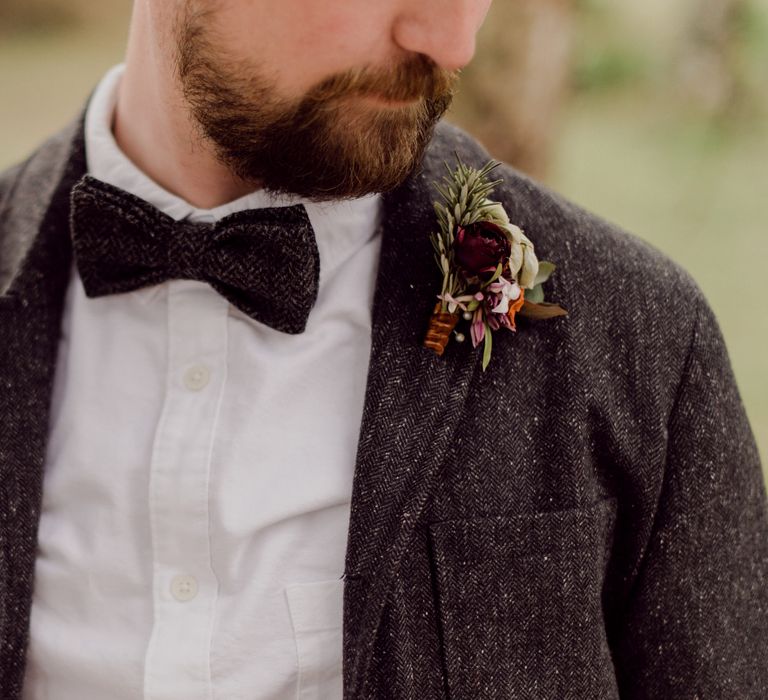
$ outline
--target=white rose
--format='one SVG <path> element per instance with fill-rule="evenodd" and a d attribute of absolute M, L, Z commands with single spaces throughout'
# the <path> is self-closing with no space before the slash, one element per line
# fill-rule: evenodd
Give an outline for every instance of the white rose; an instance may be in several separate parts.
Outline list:
<path fill-rule="evenodd" d="M 539 264 L 532 245 L 528 246 L 524 246 L 524 251 L 522 268 L 519 279 L 519 284 L 525 288 L 533 288 L 538 270 Z"/>
<path fill-rule="evenodd" d="M 513 278 L 516 278 L 524 262 L 524 254 L 523 247 L 520 243 L 512 242 L 511 247 L 511 253 L 509 259 L 510 273 Z"/>
<path fill-rule="evenodd" d="M 495 223 L 504 225 L 509 224 L 509 218 L 501 203 L 496 202 L 486 199 L 484 204 L 493 204 L 486 211 L 486 215 L 489 220 L 495 222 Z"/>

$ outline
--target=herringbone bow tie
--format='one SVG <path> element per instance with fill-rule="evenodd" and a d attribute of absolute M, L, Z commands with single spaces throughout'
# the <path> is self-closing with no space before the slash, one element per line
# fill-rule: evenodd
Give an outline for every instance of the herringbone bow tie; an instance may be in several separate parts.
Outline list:
<path fill-rule="evenodd" d="M 312 226 L 302 205 L 248 210 L 230 215 L 213 224 L 176 221 L 143 200 L 86 174 L 72 189 L 71 232 L 75 259 L 87 296 L 94 297 L 130 291 L 172 279 L 192 279 L 206 282 L 230 302 L 249 316 L 278 330 L 292 334 L 303 333 L 311 309 L 316 301 L 319 277 L 319 254 Z"/>

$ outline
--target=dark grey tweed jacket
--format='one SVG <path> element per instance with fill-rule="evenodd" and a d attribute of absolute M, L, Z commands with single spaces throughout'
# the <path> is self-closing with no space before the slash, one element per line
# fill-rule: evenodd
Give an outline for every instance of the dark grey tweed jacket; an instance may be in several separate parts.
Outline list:
<path fill-rule="evenodd" d="M 422 168 L 385 199 L 385 229 L 373 314 L 372 354 L 352 497 L 344 597 L 344 699 L 409 700 L 542 699 L 768 699 L 768 515 L 759 459 L 716 320 L 697 286 L 685 272 L 647 244 L 584 211 L 506 166 L 498 196 L 544 257 L 558 264 L 547 295 L 569 309 L 569 317 L 540 323 L 520 321 L 518 333 L 499 332 L 488 372 L 480 372 L 480 352 L 454 343 L 442 359 L 420 346 L 439 283 L 428 234 L 434 228 L 432 183 L 455 152 L 478 167 L 488 157 L 468 135 L 446 124 L 439 126 Z M 0 176 L 0 698 L 19 698 L 27 642 L 50 396 L 71 252 L 68 235 L 68 190 L 85 169 L 79 121 L 41 147 L 27 162 Z"/>

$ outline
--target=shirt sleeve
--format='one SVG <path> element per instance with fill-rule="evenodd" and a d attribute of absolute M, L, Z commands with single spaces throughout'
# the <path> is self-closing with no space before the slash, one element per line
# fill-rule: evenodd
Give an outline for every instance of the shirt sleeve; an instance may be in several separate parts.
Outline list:
<path fill-rule="evenodd" d="M 768 697 L 768 513 L 765 484 L 758 451 L 738 390 L 720 328 L 708 303 L 697 289 L 697 315 L 682 378 L 668 422 L 666 467 L 651 535 L 612 649 L 621 699 L 641 700 L 725 699 L 762 700 Z"/>

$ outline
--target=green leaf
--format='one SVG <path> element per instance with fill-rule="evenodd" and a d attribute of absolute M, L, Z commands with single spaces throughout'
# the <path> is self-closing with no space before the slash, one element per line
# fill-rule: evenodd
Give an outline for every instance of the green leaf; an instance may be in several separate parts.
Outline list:
<path fill-rule="evenodd" d="M 556 268 L 554 264 L 548 261 L 539 261 L 538 273 L 537 274 L 534 281 L 534 285 L 540 285 L 547 281 Z"/>
<path fill-rule="evenodd" d="M 485 326 L 484 347 L 482 363 L 482 368 L 484 372 L 487 367 L 491 359 L 492 343 L 492 333 L 490 328 L 486 322 Z"/>
<path fill-rule="evenodd" d="M 538 283 L 533 289 L 525 291 L 525 301 L 532 303 L 538 304 L 544 302 L 544 293 L 542 284 Z"/>
<path fill-rule="evenodd" d="M 490 280 L 484 286 L 484 288 L 489 285 L 498 280 L 502 273 L 503 269 L 503 264 L 499 263 L 494 274 Z"/>

